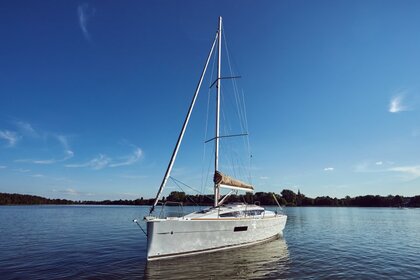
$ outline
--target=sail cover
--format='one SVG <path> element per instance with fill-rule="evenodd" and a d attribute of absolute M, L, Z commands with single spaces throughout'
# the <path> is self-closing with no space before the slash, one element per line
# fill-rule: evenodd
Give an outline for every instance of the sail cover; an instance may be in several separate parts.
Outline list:
<path fill-rule="evenodd" d="M 218 171 L 216 171 L 214 175 L 214 183 L 218 185 L 223 188 L 227 188 L 234 189 L 243 190 L 249 192 L 253 192 L 254 189 L 252 185 L 248 184 L 236 179 L 230 177 Z"/>

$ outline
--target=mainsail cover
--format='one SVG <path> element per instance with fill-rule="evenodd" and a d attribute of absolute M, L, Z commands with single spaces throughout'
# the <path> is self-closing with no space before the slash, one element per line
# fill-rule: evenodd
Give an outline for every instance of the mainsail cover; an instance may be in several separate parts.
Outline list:
<path fill-rule="evenodd" d="M 248 184 L 236 179 L 230 177 L 224 174 L 219 171 L 216 171 L 214 175 L 214 183 L 222 187 L 226 187 L 228 188 L 246 190 L 244 191 L 252 192 L 254 189 L 252 185 Z"/>

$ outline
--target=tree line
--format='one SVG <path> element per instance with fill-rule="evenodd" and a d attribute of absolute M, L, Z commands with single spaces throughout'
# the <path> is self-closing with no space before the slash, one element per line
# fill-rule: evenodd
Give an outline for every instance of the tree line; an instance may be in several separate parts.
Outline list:
<path fill-rule="evenodd" d="M 296 194 L 293 190 L 283 189 L 280 194 L 265 192 L 248 193 L 241 195 L 231 195 L 226 202 L 234 203 L 234 202 L 257 203 L 264 205 L 277 205 L 276 199 L 283 206 L 317 206 L 350 207 L 420 207 L 420 195 L 411 197 L 406 197 L 398 195 L 378 196 L 380 195 L 370 195 L 351 197 L 347 196 L 344 198 L 334 198 L 327 196 L 323 196 L 312 198 L 306 196 L 299 191 Z M 71 205 L 75 204 L 86 205 L 153 205 L 154 199 L 143 199 L 143 197 L 133 200 L 114 200 L 92 201 L 77 201 L 62 199 L 52 199 L 31 195 L 0 193 L 0 205 Z M 162 197 L 161 203 L 181 203 L 184 205 L 196 205 L 209 206 L 213 205 L 213 199 L 212 195 L 196 195 L 186 194 L 185 192 L 173 191 L 166 197 Z"/>

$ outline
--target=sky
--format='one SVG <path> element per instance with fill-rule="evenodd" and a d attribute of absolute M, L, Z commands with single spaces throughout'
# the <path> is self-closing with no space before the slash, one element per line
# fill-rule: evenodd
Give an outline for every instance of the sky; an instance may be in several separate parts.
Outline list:
<path fill-rule="evenodd" d="M 250 170 L 257 191 L 278 192 L 286 188 L 301 192 L 312 197 L 326 195 L 339 197 L 371 194 L 420 195 L 420 2 L 416 1 L 92 1 L 7 1 L 0 2 L 0 192 L 28 194 L 77 200 L 128 199 L 155 197 L 217 29 L 218 16 L 222 16 L 228 50 L 245 100 L 252 160 Z M 207 104 L 213 104 L 214 93 L 208 91 L 212 76 L 206 79 L 172 175 L 196 189 L 203 189 L 202 174 L 209 164 L 203 155 L 203 140 L 210 138 L 212 117 L 207 117 Z M 228 63 L 222 62 L 222 74 L 229 75 Z M 211 144 L 204 144 L 207 159 L 212 152 Z M 208 193 L 212 192 L 211 180 L 203 188 Z M 178 189 L 171 185 L 164 194 Z M 222 94 L 229 89 L 223 81 Z"/>

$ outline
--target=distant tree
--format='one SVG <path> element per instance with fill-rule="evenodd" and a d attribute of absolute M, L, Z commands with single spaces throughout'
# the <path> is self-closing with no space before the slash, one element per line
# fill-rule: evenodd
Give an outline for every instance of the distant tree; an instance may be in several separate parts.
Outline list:
<path fill-rule="evenodd" d="M 283 206 L 287 205 L 287 201 L 282 197 L 279 197 L 278 200 L 280 205 Z"/>
<path fill-rule="evenodd" d="M 254 195 L 251 193 L 246 193 L 243 197 L 245 202 L 248 203 L 254 203 Z"/>
<path fill-rule="evenodd" d="M 294 206 L 297 204 L 300 206 L 347 206 L 370 207 L 399 207 L 403 206 L 412 207 L 420 207 L 420 195 L 412 197 L 395 196 L 391 195 L 385 196 L 373 195 L 359 196 L 352 198 L 348 196 L 342 199 L 332 198 L 328 196 L 318 197 L 314 199 L 306 196 L 298 191 L 297 195 L 292 190 L 282 190 L 281 195 L 275 194 L 280 205 Z M 85 201 L 74 201 L 62 199 L 50 199 L 42 197 L 30 195 L 13 194 L 5 193 L 0 193 L 0 205 L 11 205 L 56 204 L 75 204 L 98 205 L 152 205 L 155 199 L 144 199 L 143 197 L 135 200 L 123 200 Z M 182 202 L 185 205 L 213 205 L 212 195 L 188 195 L 183 192 L 173 191 L 167 198 L 168 201 Z M 258 192 L 254 194 L 248 193 L 241 195 L 234 194 L 230 196 L 226 202 L 242 202 L 253 203 L 258 200 L 262 205 L 277 205 L 273 197 L 273 193 Z"/>
<path fill-rule="evenodd" d="M 300 205 L 305 206 L 313 206 L 314 204 L 314 199 L 312 198 L 306 197 L 304 196 L 302 200 L 302 204 Z"/>
<path fill-rule="evenodd" d="M 284 198 L 288 205 L 296 206 L 296 195 L 292 190 L 284 189 L 281 193 L 282 197 Z"/>
<path fill-rule="evenodd" d="M 395 207 L 399 207 L 403 206 L 404 202 L 404 198 L 402 196 L 396 195 L 396 196 L 392 198 L 392 206 Z"/>
<path fill-rule="evenodd" d="M 343 199 L 341 199 L 341 206 L 351 206 L 352 201 L 350 197 L 348 196 L 347 196 Z"/>
<path fill-rule="evenodd" d="M 340 206 L 340 200 L 337 198 L 332 198 L 328 196 L 321 196 L 323 197 L 319 197 L 315 198 L 314 203 L 315 206 Z"/>
<path fill-rule="evenodd" d="M 302 194 L 301 194 L 299 189 L 298 188 L 298 192 L 296 196 L 296 206 L 302 206 L 303 202 L 303 199 L 306 197 Z"/>
<path fill-rule="evenodd" d="M 408 204 L 409 207 L 420 207 L 420 195 L 416 196 L 415 196 L 411 198 Z"/>
<path fill-rule="evenodd" d="M 185 192 L 173 191 L 168 195 L 167 200 L 167 201 L 178 202 L 185 202 L 186 198 L 186 196 Z"/>

